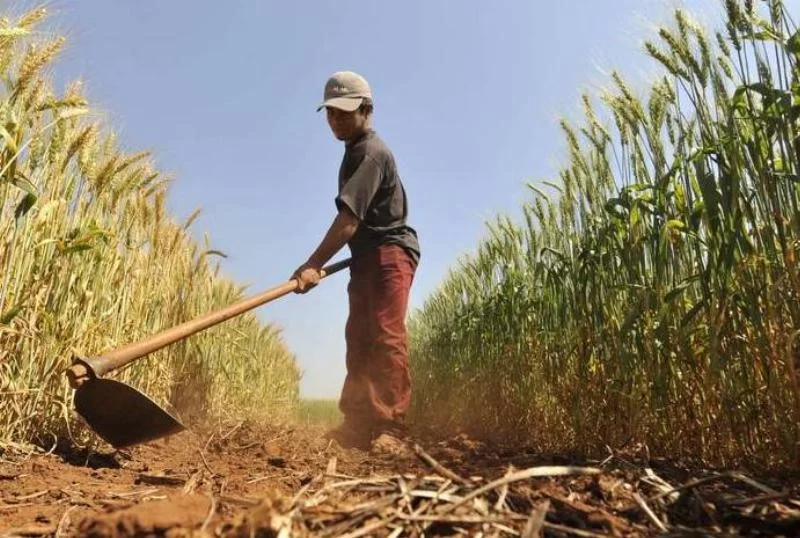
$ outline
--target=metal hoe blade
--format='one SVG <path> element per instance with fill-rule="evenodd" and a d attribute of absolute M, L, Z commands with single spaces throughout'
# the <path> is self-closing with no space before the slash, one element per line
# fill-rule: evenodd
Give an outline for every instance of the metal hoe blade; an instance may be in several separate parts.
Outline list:
<path fill-rule="evenodd" d="M 183 424 L 141 392 L 123 383 L 109 379 L 96 378 L 82 384 L 74 393 L 74 403 L 76 410 L 92 429 L 103 439 L 116 448 L 121 448 L 150 441 L 180 432 L 186 429 Z"/>

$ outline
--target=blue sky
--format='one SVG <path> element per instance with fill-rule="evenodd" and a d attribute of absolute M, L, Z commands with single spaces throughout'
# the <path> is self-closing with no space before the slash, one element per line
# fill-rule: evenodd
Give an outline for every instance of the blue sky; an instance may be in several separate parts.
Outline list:
<path fill-rule="evenodd" d="M 484 233 L 484 223 L 498 212 L 514 212 L 527 197 L 525 181 L 553 178 L 565 153 L 557 123 L 559 116 L 578 117 L 580 91 L 607 85 L 607 72 L 615 67 L 639 86 L 653 71 L 641 48 L 643 40 L 654 36 L 654 24 L 667 20 L 671 6 L 684 5 L 717 25 L 721 20 L 719 3 L 713 0 L 571 0 L 562 2 L 421 0 L 397 2 L 277 2 L 257 0 L 222 2 L 178 0 L 59 0 L 49 4 L 53 13 L 48 30 L 68 36 L 68 47 L 53 71 L 58 83 L 82 77 L 91 103 L 118 133 L 122 146 L 129 151 L 152 150 L 158 168 L 175 177 L 168 204 L 174 216 L 182 220 L 198 206 L 204 210 L 193 230 L 198 237 L 207 232 L 215 246 L 229 255 L 222 268 L 235 281 L 250 284 L 252 293 L 283 283 L 316 246 L 333 218 L 336 176 L 343 148 L 330 134 L 323 114 L 315 112 L 327 75 L 342 68 L 356 70 L 370 80 L 376 99 L 375 128 L 394 151 L 409 196 L 411 225 L 418 231 L 423 252 L 411 298 L 412 308 L 420 307 L 461 255 L 470 253 Z M 292 295 L 257 309 L 260 318 L 278 324 L 304 372 L 300 391 L 306 396 L 337 398 L 344 376 L 344 326 L 347 313 L 346 274 L 340 272 L 305 296 Z"/>

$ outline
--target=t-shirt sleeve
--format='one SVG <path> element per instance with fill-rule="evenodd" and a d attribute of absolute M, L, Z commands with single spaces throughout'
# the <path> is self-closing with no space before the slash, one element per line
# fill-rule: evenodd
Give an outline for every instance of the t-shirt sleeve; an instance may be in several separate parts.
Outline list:
<path fill-rule="evenodd" d="M 372 200 L 382 181 L 382 171 L 375 159 L 367 155 L 352 175 L 346 182 L 341 191 L 335 200 L 336 206 L 340 211 L 345 206 L 360 220 L 364 219 Z"/>

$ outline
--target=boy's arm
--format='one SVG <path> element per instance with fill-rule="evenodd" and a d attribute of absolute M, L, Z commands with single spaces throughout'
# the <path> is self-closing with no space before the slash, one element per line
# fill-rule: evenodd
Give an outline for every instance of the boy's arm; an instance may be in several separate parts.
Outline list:
<path fill-rule="evenodd" d="M 359 224 L 359 220 L 346 206 L 342 206 L 319 245 L 305 263 L 300 266 L 291 277 L 298 280 L 298 293 L 304 293 L 316 286 L 319 282 L 321 268 L 354 236 Z"/>

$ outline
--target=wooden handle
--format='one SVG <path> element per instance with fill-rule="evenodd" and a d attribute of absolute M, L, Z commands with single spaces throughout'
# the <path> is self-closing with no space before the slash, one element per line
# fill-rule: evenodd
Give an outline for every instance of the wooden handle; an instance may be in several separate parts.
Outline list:
<path fill-rule="evenodd" d="M 252 297 L 240 300 L 222 309 L 160 332 L 145 340 L 133 343 L 95 357 L 75 358 L 73 366 L 68 369 L 67 374 L 71 385 L 76 388 L 91 375 L 100 377 L 137 359 L 184 338 L 290 293 L 297 289 L 299 283 L 295 278 L 287 282 Z M 352 260 L 347 259 L 330 265 L 321 270 L 322 278 L 329 276 L 349 266 Z"/>

